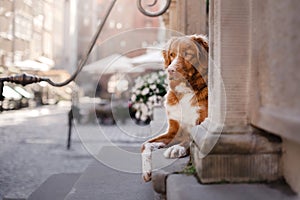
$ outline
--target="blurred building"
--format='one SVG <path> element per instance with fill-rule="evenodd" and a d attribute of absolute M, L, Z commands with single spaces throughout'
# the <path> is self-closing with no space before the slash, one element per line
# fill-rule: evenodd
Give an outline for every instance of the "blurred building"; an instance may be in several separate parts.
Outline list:
<path fill-rule="evenodd" d="M 130 55 L 130 53 L 128 52 L 138 49 L 144 48 L 148 46 L 154 46 L 158 44 L 162 38 L 160 38 L 160 31 L 163 30 L 155 29 L 150 28 L 157 28 L 161 27 L 160 19 L 156 17 L 157 18 L 152 18 L 144 16 L 137 8 L 135 1 L 129 0 L 123 0 L 121 1 L 117 1 L 112 11 L 110 16 L 107 21 L 103 31 L 99 39 L 97 52 L 98 58 L 102 58 L 110 55 L 116 53 L 122 54 L 127 53 L 131 56 L 137 56 L 135 55 Z M 98 9 L 99 19 L 103 18 L 103 13 L 107 10 L 108 2 L 104 0 L 98 0 Z M 138 29 L 142 29 L 144 30 L 134 31 Z M 109 40 L 109 42 L 105 41 Z"/>
<path fill-rule="evenodd" d="M 7 75 L 20 73 L 23 71 L 33 74 L 41 75 L 51 77 L 52 80 L 60 82 L 70 76 L 64 70 L 53 70 L 56 69 L 65 69 L 69 71 L 73 71 L 77 64 L 76 51 L 70 51 L 70 46 L 65 46 L 72 43 L 73 38 L 71 36 L 70 25 L 75 19 L 71 21 L 72 7 L 66 7 L 68 1 L 58 0 L 1 0 L 0 3 L 0 68 L 0 74 Z M 46 84 L 41 83 L 28 85 L 25 89 L 35 94 L 35 101 L 44 104 L 50 103 L 50 99 L 57 99 L 54 102 L 61 99 L 69 99 L 70 92 L 63 92 L 68 87 L 62 88 L 53 88 Z M 14 88 L 15 84 L 4 83 Z M 9 100 L 8 95 L 5 99 Z"/>
<path fill-rule="evenodd" d="M 162 33 L 164 30 L 159 28 L 162 26 L 160 18 L 153 18 L 147 17 L 140 13 L 140 12 L 136 6 L 136 2 L 131 0 L 118 0 L 115 4 L 107 20 L 96 44 L 96 45 L 91 54 L 87 64 L 96 63 L 100 60 L 116 54 L 132 57 L 140 55 L 146 52 L 146 47 L 158 45 L 164 38 Z M 76 7 L 76 13 L 73 17 L 71 12 L 70 15 L 70 20 L 75 19 L 75 23 L 70 22 L 70 25 L 75 27 L 73 33 L 68 35 L 73 38 L 66 47 L 65 53 L 70 52 L 77 52 L 75 59 L 72 63 L 78 62 L 84 56 L 91 39 L 99 25 L 104 18 L 112 1 L 98 0 L 88 0 L 84 1 L 74 0 L 65 5 L 67 5 Z M 86 94 L 94 95 L 95 90 L 99 80 L 99 73 L 86 73 L 83 71 L 76 80 L 79 85 L 84 89 Z M 101 95 L 102 98 L 108 98 L 112 95 L 107 92 L 107 82 L 111 74 L 105 76 L 107 77 L 102 76 L 100 81 L 102 90 Z M 97 66 L 105 68 L 108 66 Z"/>
<path fill-rule="evenodd" d="M 47 70 L 53 67 L 73 72 L 77 66 L 78 62 L 84 55 L 87 47 L 100 22 L 106 13 L 109 2 L 102 0 L 88 0 L 84 1 L 74 0 L 2 0 L 0 3 L 0 65 L 7 68 L 11 68 L 17 66 L 21 68 L 29 68 L 34 65 L 34 70 Z M 143 16 L 138 10 L 131 0 L 117 1 L 110 15 L 101 34 L 98 43 L 98 47 L 92 52 L 89 63 L 115 53 L 122 53 L 148 46 L 156 45 L 160 39 L 160 35 L 158 30 L 145 30 L 138 33 L 132 32 L 118 36 L 119 33 L 123 33 L 127 31 L 142 28 L 160 27 L 160 20 L 157 18 L 151 18 Z M 29 60 L 34 62 L 23 62 Z M 104 41 L 110 38 L 109 42 Z"/>
<path fill-rule="evenodd" d="M 62 33 L 63 33 L 63 1 L 43 0 L 2 0 L 0 3 L 0 20 L 1 24 L 0 31 L 0 65 L 7 68 L 12 67 L 16 67 L 29 69 L 33 66 L 33 70 L 47 70 L 54 66 L 54 63 L 60 63 L 62 60 L 61 55 L 63 43 Z M 31 66 L 26 66 L 26 63 L 30 63 Z M 30 61 L 29 60 L 33 62 L 22 63 L 25 61 Z"/>

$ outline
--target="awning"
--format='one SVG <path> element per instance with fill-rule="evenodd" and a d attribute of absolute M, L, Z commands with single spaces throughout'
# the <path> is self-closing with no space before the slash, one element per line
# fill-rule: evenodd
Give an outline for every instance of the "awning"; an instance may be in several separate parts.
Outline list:
<path fill-rule="evenodd" d="M 154 51 L 147 53 L 140 56 L 135 57 L 131 59 L 132 64 L 136 65 L 148 63 L 162 63 L 164 62 L 163 57 L 161 51 Z"/>
<path fill-rule="evenodd" d="M 91 73 L 99 73 L 103 74 L 118 73 L 127 73 L 138 72 L 142 72 L 145 70 L 137 68 L 136 68 L 132 65 L 131 61 L 132 60 L 127 57 L 119 54 L 111 54 L 113 55 L 104 58 L 88 65 L 84 66 L 83 71 Z"/>
<path fill-rule="evenodd" d="M 18 92 L 20 94 L 26 98 L 28 98 L 29 99 L 34 97 L 34 95 L 30 93 L 23 88 L 19 86 L 15 86 L 17 87 L 14 87 L 14 90 Z"/>
<path fill-rule="evenodd" d="M 3 88 L 3 93 L 2 93 L 5 98 L 10 99 L 18 100 L 22 99 L 22 96 L 20 94 L 10 87 L 5 85 Z"/>
<path fill-rule="evenodd" d="M 147 52 L 147 53 L 140 56 L 135 57 L 131 59 L 132 64 L 138 68 L 147 69 L 163 69 L 163 64 L 164 62 L 162 54 L 160 50 L 158 51 L 153 51 Z"/>
<path fill-rule="evenodd" d="M 20 61 L 15 63 L 15 66 L 23 70 L 27 70 L 40 71 L 46 71 L 50 70 L 51 66 L 47 64 L 35 61 L 36 60 L 26 60 L 24 61 Z"/>

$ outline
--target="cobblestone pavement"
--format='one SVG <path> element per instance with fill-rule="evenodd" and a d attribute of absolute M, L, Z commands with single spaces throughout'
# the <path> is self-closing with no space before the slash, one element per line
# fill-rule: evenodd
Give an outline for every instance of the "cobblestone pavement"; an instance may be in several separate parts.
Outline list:
<path fill-rule="evenodd" d="M 76 124 L 72 137 L 72 146 L 70 150 L 66 150 L 66 142 L 68 129 L 67 120 L 67 113 L 70 106 L 56 106 L 45 106 L 33 109 L 4 112 L 0 114 L 0 200 L 4 197 L 19 198 L 25 198 L 52 174 L 61 173 L 81 173 L 94 158 L 88 151 L 94 153 L 93 146 L 99 148 L 103 145 L 109 145 L 113 143 L 115 145 L 139 145 L 148 138 L 165 128 L 162 124 L 163 120 L 159 119 L 156 125 L 155 122 L 153 128 L 146 127 L 136 125 L 130 121 L 125 124 L 118 124 L 114 126 L 100 126 L 96 124 L 88 124 L 84 125 Z"/>

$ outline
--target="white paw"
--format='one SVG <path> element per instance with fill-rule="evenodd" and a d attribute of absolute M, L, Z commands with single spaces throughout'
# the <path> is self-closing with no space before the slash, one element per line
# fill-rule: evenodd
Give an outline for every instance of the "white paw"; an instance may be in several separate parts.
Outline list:
<path fill-rule="evenodd" d="M 147 182 L 151 180 L 152 163 L 152 153 L 150 149 L 146 148 L 145 148 L 144 152 L 142 154 L 142 176 L 145 182 Z"/>
<path fill-rule="evenodd" d="M 187 151 L 186 148 L 178 144 L 176 145 L 174 145 L 170 147 L 164 152 L 164 156 L 167 158 L 178 158 L 183 157 L 187 155 Z"/>
<path fill-rule="evenodd" d="M 151 179 L 151 172 L 149 171 L 147 172 L 143 172 L 143 173 L 142 177 L 143 175 L 143 179 L 145 182 L 149 182 Z"/>

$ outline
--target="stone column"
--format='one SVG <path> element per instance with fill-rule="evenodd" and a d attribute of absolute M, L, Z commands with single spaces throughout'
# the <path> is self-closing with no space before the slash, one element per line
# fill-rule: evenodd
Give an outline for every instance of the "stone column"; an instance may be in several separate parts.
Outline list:
<path fill-rule="evenodd" d="M 280 158 L 281 147 L 279 138 L 267 136 L 263 131 L 255 129 L 250 125 L 248 108 L 249 102 L 250 60 L 250 40 L 251 18 L 251 0 L 228 0 L 224 1 L 214 0 L 210 0 L 210 7 L 209 35 L 210 43 L 209 80 L 209 116 L 202 124 L 194 128 L 191 134 L 193 139 L 191 147 L 191 152 L 198 176 L 201 182 L 205 183 L 220 182 L 238 182 L 261 181 L 268 181 L 275 180 L 281 177 Z"/>

